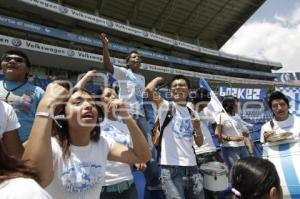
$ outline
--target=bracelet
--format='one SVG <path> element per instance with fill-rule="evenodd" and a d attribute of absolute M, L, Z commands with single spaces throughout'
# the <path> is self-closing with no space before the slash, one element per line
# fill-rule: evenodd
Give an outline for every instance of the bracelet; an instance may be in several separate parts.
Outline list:
<path fill-rule="evenodd" d="M 53 120 L 58 127 L 61 128 L 62 128 L 62 125 L 59 124 L 55 116 L 50 114 L 51 113 L 43 112 L 38 112 L 34 115 L 36 116 L 45 117 Z"/>

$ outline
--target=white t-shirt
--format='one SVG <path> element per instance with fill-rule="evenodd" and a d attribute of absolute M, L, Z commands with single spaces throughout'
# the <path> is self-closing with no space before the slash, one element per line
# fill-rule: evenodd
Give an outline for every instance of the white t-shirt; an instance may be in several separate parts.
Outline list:
<path fill-rule="evenodd" d="M 118 81 L 119 89 L 119 97 L 122 98 L 128 103 L 129 107 L 129 113 L 131 114 L 135 114 L 144 116 L 143 99 L 143 95 L 145 88 L 145 77 L 139 74 L 133 73 L 131 69 L 126 69 L 121 67 L 115 66 L 112 67 L 114 68 L 113 77 Z"/>
<path fill-rule="evenodd" d="M 213 142 L 211 134 L 208 128 L 208 125 L 214 123 L 215 121 L 214 119 L 208 110 L 206 106 L 202 111 L 198 113 L 198 115 L 200 119 L 200 126 L 203 136 L 203 144 L 199 147 L 195 144 L 194 143 L 194 148 L 197 155 L 200 154 L 210 152 L 215 152 L 216 150 L 216 148 Z"/>
<path fill-rule="evenodd" d="M 109 138 L 114 140 L 117 143 L 122 144 L 127 146 L 131 146 L 132 144 L 131 138 L 127 126 L 121 121 L 115 120 L 117 121 L 108 120 L 110 119 L 105 118 L 105 119 L 101 124 L 101 135 L 105 137 L 109 137 Z M 128 180 L 132 180 L 133 178 L 129 164 L 113 161 L 108 161 L 105 173 L 105 181 L 104 185 L 107 186 L 112 185 Z"/>
<path fill-rule="evenodd" d="M 46 189 L 51 196 L 56 199 L 80 199 L 84 198 L 93 199 L 98 199 L 100 196 L 101 189 L 104 183 L 104 180 L 108 153 L 111 148 L 113 141 L 100 135 L 100 140 L 97 142 L 91 142 L 86 146 L 82 146 L 80 147 L 72 145 L 70 147 L 70 157 L 63 159 L 62 150 L 57 141 L 56 138 L 52 138 L 52 150 L 54 169 L 54 177 L 50 185 L 47 186 Z"/>
<path fill-rule="evenodd" d="M 273 119 L 274 126 L 272 130 L 272 128 L 269 121 L 262 126 L 261 131 L 260 142 L 263 143 L 264 143 L 264 132 L 273 130 L 275 133 L 276 134 L 278 134 L 286 132 L 291 132 L 295 138 L 298 138 L 300 135 L 300 117 L 293 115 L 289 115 L 286 121 L 275 121 L 277 120 Z"/>
<path fill-rule="evenodd" d="M 166 117 L 169 107 L 169 103 L 173 103 L 176 110 L 173 114 L 173 118 L 165 128 L 163 134 L 161 146 L 161 152 L 160 165 L 186 166 L 196 166 L 195 155 L 193 148 L 192 148 L 194 140 L 193 135 L 193 129 L 190 114 L 186 106 L 180 106 L 175 103 L 164 100 L 161 104 L 158 110 L 158 115 L 161 127 Z"/>
<path fill-rule="evenodd" d="M 21 126 L 20 125 L 17 118 L 16 114 L 11 105 L 7 104 L 6 102 L 0 101 L 0 139 L 3 137 L 3 133 L 17 129 Z"/>
<path fill-rule="evenodd" d="M 222 131 L 223 135 L 232 136 L 241 136 L 244 129 L 244 126 L 241 118 L 236 114 L 234 115 L 236 116 L 231 116 L 223 112 L 221 112 L 216 118 L 216 123 L 222 125 Z M 244 141 L 224 141 L 221 145 L 221 146 L 226 147 L 234 147 L 245 146 L 245 145 Z"/>
<path fill-rule="evenodd" d="M 32 179 L 28 178 L 15 178 L 13 179 L 7 180 L 1 183 L 0 186 L 0 198 L 3 199 L 52 199 L 52 197 L 41 187 Z"/>

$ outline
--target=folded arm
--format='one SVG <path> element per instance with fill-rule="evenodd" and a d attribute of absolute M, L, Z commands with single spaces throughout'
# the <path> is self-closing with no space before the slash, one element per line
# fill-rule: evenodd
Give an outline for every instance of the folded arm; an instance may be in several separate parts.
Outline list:
<path fill-rule="evenodd" d="M 157 109 L 159 108 L 159 107 L 163 101 L 163 99 L 156 90 L 156 87 L 163 82 L 163 78 L 162 77 L 158 77 L 154 79 L 146 86 L 145 91 L 148 95 L 151 101 L 155 104 Z"/>

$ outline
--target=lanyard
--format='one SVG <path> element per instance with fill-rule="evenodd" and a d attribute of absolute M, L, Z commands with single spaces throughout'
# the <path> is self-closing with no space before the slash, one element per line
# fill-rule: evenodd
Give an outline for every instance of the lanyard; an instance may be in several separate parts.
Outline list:
<path fill-rule="evenodd" d="M 8 98 L 11 92 L 12 92 L 20 88 L 28 82 L 26 81 L 12 89 L 8 89 L 5 84 L 5 81 L 7 80 L 3 80 L 3 88 L 8 92 L 5 98 L 5 102 L 8 103 Z"/>

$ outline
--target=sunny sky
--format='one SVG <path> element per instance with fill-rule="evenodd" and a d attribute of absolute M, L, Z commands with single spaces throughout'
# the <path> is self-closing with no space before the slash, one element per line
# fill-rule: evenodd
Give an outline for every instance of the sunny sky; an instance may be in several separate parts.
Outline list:
<path fill-rule="evenodd" d="M 282 63 L 283 69 L 276 72 L 300 72 L 300 0 L 267 0 L 261 7 L 233 36 L 221 49 L 221 51 L 234 54 L 265 60 L 280 62 Z"/>

